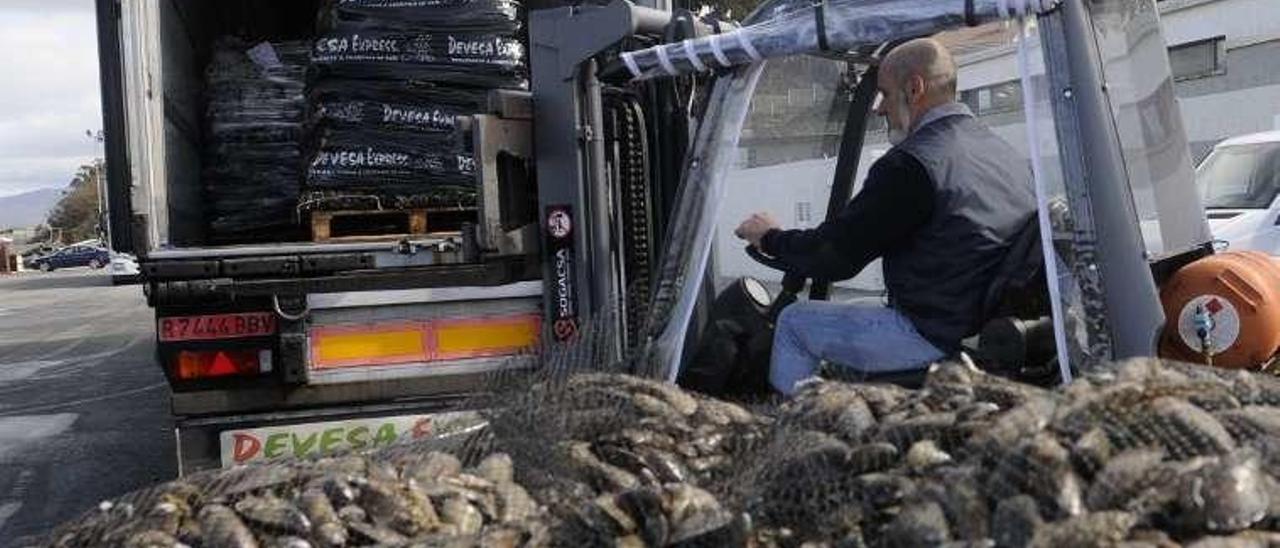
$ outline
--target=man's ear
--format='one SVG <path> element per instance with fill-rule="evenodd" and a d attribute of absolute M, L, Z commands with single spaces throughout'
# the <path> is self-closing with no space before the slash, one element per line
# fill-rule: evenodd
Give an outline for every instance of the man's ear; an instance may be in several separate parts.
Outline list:
<path fill-rule="evenodd" d="M 925 96 L 927 92 L 925 79 L 919 75 L 912 75 L 907 82 L 906 92 L 909 103 L 913 105 L 922 100 Z"/>

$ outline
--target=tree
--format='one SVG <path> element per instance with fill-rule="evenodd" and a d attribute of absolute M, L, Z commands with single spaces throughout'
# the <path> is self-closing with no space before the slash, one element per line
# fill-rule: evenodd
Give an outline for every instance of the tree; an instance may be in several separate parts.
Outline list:
<path fill-rule="evenodd" d="M 762 3 L 762 0 L 696 0 L 689 5 L 695 6 L 694 11 L 698 11 L 698 8 L 704 8 L 710 11 L 717 12 L 721 18 L 740 22 L 753 12 L 757 6 Z"/>
<path fill-rule="evenodd" d="M 96 159 L 90 164 L 80 166 L 61 198 L 47 218 L 47 236 L 55 237 L 62 243 L 66 244 L 102 236 L 99 186 L 99 178 L 105 174 L 105 162 L 101 159 Z"/>

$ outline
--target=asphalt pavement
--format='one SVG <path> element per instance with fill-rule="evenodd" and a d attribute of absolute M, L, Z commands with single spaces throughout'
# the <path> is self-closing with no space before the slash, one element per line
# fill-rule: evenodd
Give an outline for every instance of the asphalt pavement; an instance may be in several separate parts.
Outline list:
<path fill-rule="evenodd" d="M 154 346 L 152 316 L 138 285 L 113 286 L 103 271 L 78 270 L 0 276 L 0 548 L 38 545 L 54 526 L 95 507 L 99 502 L 176 476 L 173 427 L 169 412 L 169 393 L 163 375 L 153 361 Z"/>

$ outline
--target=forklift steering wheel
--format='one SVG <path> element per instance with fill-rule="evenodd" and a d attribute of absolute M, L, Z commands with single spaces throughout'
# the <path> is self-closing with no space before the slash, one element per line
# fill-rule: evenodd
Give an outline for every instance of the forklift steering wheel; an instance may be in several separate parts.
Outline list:
<path fill-rule="evenodd" d="M 767 267 L 786 273 L 790 273 L 793 269 L 793 267 L 781 259 L 766 254 L 754 245 L 747 245 L 745 249 L 747 255 L 759 263 Z"/>

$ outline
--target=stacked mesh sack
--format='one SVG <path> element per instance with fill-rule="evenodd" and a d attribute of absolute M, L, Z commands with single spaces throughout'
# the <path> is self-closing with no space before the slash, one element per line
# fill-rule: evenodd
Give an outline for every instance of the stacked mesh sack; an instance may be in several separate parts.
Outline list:
<path fill-rule="evenodd" d="M 210 241 L 226 243 L 278 240 L 282 232 L 293 232 L 297 226 L 295 210 L 300 188 L 302 161 L 301 137 L 305 106 L 305 76 L 309 59 L 309 48 L 306 42 L 263 42 L 255 45 L 236 38 L 222 38 L 215 43 L 213 57 L 206 71 L 206 133 L 203 176 Z"/>
<path fill-rule="evenodd" d="M 460 126 L 460 119 L 478 112 L 489 89 L 527 89 L 527 66 L 521 26 L 522 6 L 511 0 L 328 0 L 321 7 L 318 36 L 312 48 L 312 78 L 309 90 L 307 194 L 303 205 L 349 200 L 337 207 L 473 206 L 476 194 L 470 140 Z"/>

